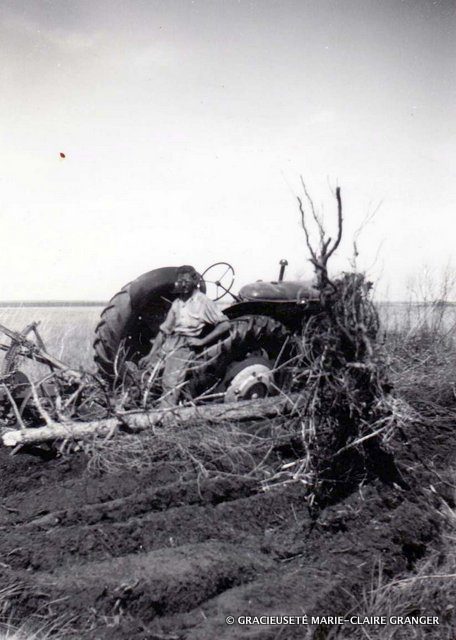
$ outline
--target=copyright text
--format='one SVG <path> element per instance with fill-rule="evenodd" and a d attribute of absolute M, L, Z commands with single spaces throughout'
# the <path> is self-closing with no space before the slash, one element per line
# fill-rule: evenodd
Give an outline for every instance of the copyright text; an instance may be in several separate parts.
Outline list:
<path fill-rule="evenodd" d="M 240 625 L 340 625 L 348 624 L 358 625 L 439 625 L 439 618 L 435 616 L 368 616 L 352 615 L 348 617 L 340 616 L 326 616 L 300 615 L 252 616 L 243 615 L 239 616 L 226 616 L 225 620 L 226 624 L 231 625 L 236 623 Z"/>

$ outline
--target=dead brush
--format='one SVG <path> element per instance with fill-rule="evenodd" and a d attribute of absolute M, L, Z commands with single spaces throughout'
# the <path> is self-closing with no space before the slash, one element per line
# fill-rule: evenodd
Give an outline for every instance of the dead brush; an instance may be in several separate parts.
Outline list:
<path fill-rule="evenodd" d="M 121 448 L 118 441 L 95 439 L 90 443 L 89 460 L 89 470 L 93 473 L 114 473 L 127 469 L 137 472 L 144 472 L 162 463 L 170 465 L 179 477 L 196 474 L 203 477 L 228 476 L 247 477 L 262 480 L 270 473 L 277 457 L 276 452 L 278 444 L 277 431 L 281 428 L 272 421 L 262 426 L 262 434 L 257 433 L 258 427 L 252 430 L 240 424 L 229 422 L 213 424 L 204 422 L 189 425 L 184 428 L 180 424 L 172 423 L 162 427 L 156 427 L 139 435 L 128 434 L 123 436 Z M 289 433 L 282 433 L 282 441 L 286 443 L 289 439 Z"/>

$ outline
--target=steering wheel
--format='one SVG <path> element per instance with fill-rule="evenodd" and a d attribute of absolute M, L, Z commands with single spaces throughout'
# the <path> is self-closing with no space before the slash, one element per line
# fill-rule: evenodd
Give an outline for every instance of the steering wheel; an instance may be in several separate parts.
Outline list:
<path fill-rule="evenodd" d="M 234 283 L 235 275 L 234 269 L 229 263 L 223 262 L 218 262 L 211 265 L 203 272 L 201 277 L 206 282 L 207 294 L 213 301 L 217 301 L 223 298 L 228 293 L 229 293 Z M 237 297 L 232 294 L 231 295 L 236 299 Z"/>

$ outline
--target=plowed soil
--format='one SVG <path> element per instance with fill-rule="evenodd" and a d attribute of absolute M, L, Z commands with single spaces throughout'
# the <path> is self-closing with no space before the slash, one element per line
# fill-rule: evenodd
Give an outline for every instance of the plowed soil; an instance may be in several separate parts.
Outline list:
<path fill-rule="evenodd" d="M 326 638 L 329 627 L 226 625 L 225 616 L 286 615 L 342 616 L 355 611 L 380 562 L 385 577 L 401 576 L 440 544 L 442 519 L 437 512 L 443 500 L 454 507 L 449 470 L 454 458 L 456 430 L 452 421 L 444 417 L 425 424 L 416 423 L 407 434 L 398 434 L 394 444 L 396 462 L 402 481 L 374 478 L 359 489 L 316 513 L 308 511 L 303 484 L 289 484 L 264 492 L 254 479 L 226 476 L 201 479 L 196 473 L 177 478 L 174 468 L 163 462 L 143 473 L 89 474 L 84 454 L 46 460 L 24 453 L 13 456 L 1 449 L 0 564 L 3 585 L 18 585 L 18 592 L 11 597 L 11 616 L 16 622 L 35 614 L 42 620 L 64 619 L 79 639 L 183 639 L 208 640 L 228 638 Z"/>

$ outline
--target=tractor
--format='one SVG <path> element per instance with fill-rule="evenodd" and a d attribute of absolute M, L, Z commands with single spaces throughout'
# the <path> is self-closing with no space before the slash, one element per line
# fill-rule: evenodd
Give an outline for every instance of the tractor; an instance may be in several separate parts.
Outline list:
<path fill-rule="evenodd" d="M 282 259 L 277 281 L 259 281 L 243 286 L 236 295 L 232 292 L 235 276 L 234 268 L 227 262 L 216 262 L 201 273 L 199 288 L 217 303 L 228 295 L 232 301 L 222 309 L 230 322 L 230 331 L 217 342 L 196 355 L 195 364 L 187 374 L 188 391 L 191 398 L 222 398 L 227 402 L 259 398 L 278 393 L 290 385 L 289 363 L 298 357 L 300 336 L 304 322 L 321 311 L 318 290 L 307 281 L 285 281 L 283 276 L 288 262 Z M 136 363 L 151 350 L 151 345 L 176 295 L 173 290 L 178 267 L 163 267 L 145 273 L 123 287 L 110 301 L 103 311 L 95 332 L 94 357 L 99 374 L 112 389 L 125 381 L 130 362 Z"/>

